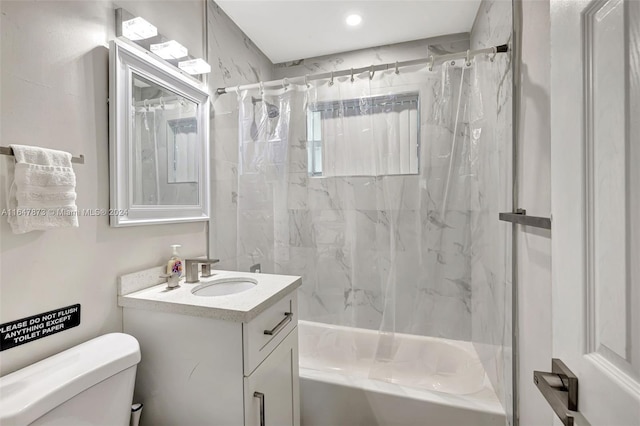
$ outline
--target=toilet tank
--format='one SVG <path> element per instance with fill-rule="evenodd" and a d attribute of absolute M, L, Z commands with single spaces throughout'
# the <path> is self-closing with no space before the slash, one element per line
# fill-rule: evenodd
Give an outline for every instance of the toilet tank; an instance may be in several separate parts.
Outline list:
<path fill-rule="evenodd" d="M 139 345 L 136 339 L 130 335 L 119 333 L 112 333 L 98 337 L 0 378 L 0 426 L 17 425 L 43 425 L 58 426 L 103 425 L 107 426 L 128 425 L 135 380 L 136 367 L 141 359 Z"/>

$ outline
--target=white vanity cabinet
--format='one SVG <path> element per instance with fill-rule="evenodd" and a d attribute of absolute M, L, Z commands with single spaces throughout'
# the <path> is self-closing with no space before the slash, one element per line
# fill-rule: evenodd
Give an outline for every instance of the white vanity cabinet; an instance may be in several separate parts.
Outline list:
<path fill-rule="evenodd" d="M 271 297 L 266 308 L 257 303 L 258 309 L 246 311 L 252 314 L 248 321 L 241 320 L 238 312 L 212 308 L 185 306 L 184 299 L 178 303 L 179 295 L 175 296 L 173 302 L 162 303 L 155 300 L 150 303 L 142 303 L 155 297 L 151 288 L 118 297 L 123 310 L 124 332 L 133 335 L 140 343 L 142 359 L 138 366 L 134 401 L 144 403 L 141 425 L 246 426 L 300 426 L 298 366 L 298 341 L 297 282 L 289 292 Z M 157 297 L 169 297 L 159 287 Z"/>

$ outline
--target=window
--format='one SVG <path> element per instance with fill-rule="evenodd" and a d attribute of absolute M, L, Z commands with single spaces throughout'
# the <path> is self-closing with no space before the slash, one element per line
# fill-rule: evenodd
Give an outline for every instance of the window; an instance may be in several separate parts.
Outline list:
<path fill-rule="evenodd" d="M 419 173 L 419 141 L 420 129 L 418 93 L 397 94 L 336 101 L 317 102 L 310 105 L 307 111 L 307 139 L 308 171 L 311 176 L 370 176 L 415 174 Z"/>

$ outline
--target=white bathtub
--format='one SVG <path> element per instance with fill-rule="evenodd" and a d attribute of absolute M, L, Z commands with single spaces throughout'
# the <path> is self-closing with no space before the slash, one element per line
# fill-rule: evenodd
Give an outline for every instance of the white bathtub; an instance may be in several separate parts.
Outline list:
<path fill-rule="evenodd" d="M 399 334 L 381 337 L 377 331 L 337 326 L 299 320 L 300 391 L 301 395 L 301 426 L 373 426 L 377 425 L 430 426 L 502 426 L 506 424 L 505 412 L 494 392 L 471 343 L 438 338 Z M 394 360 L 390 362 L 373 362 L 386 357 Z"/>

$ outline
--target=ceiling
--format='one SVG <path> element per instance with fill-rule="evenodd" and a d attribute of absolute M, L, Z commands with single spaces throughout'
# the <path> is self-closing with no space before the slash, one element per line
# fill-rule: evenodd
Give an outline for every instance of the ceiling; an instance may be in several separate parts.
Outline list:
<path fill-rule="evenodd" d="M 422 0 L 406 1 L 402 0 L 384 1 L 289 0 L 285 1 L 265 0 L 217 0 L 216 2 L 273 63 L 277 63 L 426 38 L 470 31 L 480 4 L 480 0 Z M 348 27 L 344 19 L 353 12 L 362 15 L 362 23 L 356 27 Z"/>

